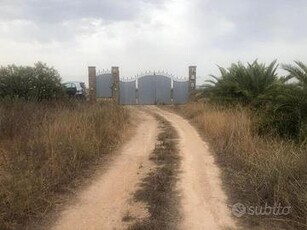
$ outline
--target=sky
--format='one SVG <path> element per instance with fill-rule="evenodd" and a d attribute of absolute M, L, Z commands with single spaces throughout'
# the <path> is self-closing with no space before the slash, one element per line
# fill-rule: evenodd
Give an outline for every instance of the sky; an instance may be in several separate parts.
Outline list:
<path fill-rule="evenodd" d="M 75 80 L 87 82 L 87 66 L 96 66 L 97 70 L 109 69 L 113 66 L 119 66 L 121 78 L 129 78 L 146 71 L 163 71 L 173 74 L 178 77 L 188 77 L 188 66 L 197 65 L 197 84 L 201 86 L 210 74 L 219 75 L 217 66 L 229 67 L 231 63 L 239 61 L 251 62 L 257 58 L 260 62 L 269 63 L 275 59 L 280 63 L 290 63 L 294 60 L 299 60 L 307 63 L 307 0 L 301 0 L 122 0 L 0 0 L 0 65 L 16 64 L 21 65 L 31 65 L 38 61 L 44 62 L 58 70 L 64 81 Z"/>

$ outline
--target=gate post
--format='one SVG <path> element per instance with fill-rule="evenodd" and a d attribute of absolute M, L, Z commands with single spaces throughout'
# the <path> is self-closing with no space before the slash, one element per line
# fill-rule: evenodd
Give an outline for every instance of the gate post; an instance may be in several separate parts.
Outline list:
<path fill-rule="evenodd" d="M 112 74 L 113 80 L 112 93 L 112 97 L 114 102 L 119 103 L 119 92 L 120 94 L 119 89 L 120 91 L 119 86 L 119 67 L 112 67 Z"/>
<path fill-rule="evenodd" d="M 196 68 L 198 67 L 194 66 L 189 66 L 189 94 L 190 100 L 193 94 L 194 91 L 195 93 L 196 85 Z"/>
<path fill-rule="evenodd" d="M 90 101 L 95 102 L 96 100 L 96 67 L 94 66 L 89 66 L 88 68 L 88 72 L 89 88 L 89 97 Z"/>

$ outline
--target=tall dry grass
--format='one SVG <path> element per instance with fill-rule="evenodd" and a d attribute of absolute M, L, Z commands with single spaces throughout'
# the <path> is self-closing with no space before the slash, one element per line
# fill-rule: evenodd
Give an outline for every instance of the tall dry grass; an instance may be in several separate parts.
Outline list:
<path fill-rule="evenodd" d="M 283 206 L 292 206 L 291 214 L 285 217 L 276 216 L 274 217 L 261 217 L 265 218 L 278 220 L 292 224 L 297 227 L 307 227 L 307 145 L 301 146 L 289 141 L 281 140 L 274 136 L 258 136 L 256 130 L 257 121 L 249 111 L 241 108 L 224 108 L 202 103 L 192 103 L 176 108 L 196 124 L 206 137 L 214 151 L 217 155 L 217 159 L 223 168 L 225 177 L 232 194 L 238 194 L 232 197 L 234 203 L 239 202 L 255 206 L 262 206 L 266 203 L 272 206 L 279 203 Z"/>
<path fill-rule="evenodd" d="M 0 223 L 1 229 L 19 229 L 27 223 L 44 217 L 54 206 L 57 202 L 56 195 L 62 193 L 73 180 L 81 175 L 84 169 L 88 169 L 90 165 L 99 160 L 104 154 L 108 154 L 122 139 L 129 126 L 129 116 L 126 110 L 115 105 L 108 104 L 95 106 L 83 104 L 66 105 L 52 104 L 47 105 L 17 102 L 12 104 L 7 103 L 0 105 Z"/>

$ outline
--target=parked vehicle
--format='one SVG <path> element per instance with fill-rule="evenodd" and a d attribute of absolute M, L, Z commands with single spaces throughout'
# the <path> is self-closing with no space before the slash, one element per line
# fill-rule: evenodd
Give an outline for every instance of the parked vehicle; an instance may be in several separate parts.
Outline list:
<path fill-rule="evenodd" d="M 86 89 L 85 84 L 84 82 L 72 81 L 70 82 L 65 82 L 63 85 L 65 89 L 65 91 L 70 98 L 85 99 L 86 99 Z"/>

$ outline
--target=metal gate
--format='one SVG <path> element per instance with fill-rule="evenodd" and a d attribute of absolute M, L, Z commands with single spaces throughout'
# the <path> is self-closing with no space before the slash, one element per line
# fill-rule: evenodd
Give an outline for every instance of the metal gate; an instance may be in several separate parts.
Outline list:
<path fill-rule="evenodd" d="M 113 81 L 113 77 L 111 73 L 103 73 L 97 76 L 96 77 L 96 97 L 99 98 L 111 98 L 113 94 L 112 91 Z"/>
<path fill-rule="evenodd" d="M 117 89 L 119 86 L 119 103 L 123 105 L 133 105 L 138 104 L 142 105 L 171 104 L 184 104 L 188 102 L 189 94 L 189 81 L 185 79 L 176 79 L 172 76 L 162 73 L 147 73 L 141 76 L 134 79 L 124 79 L 122 78 L 117 80 L 112 74 L 111 72 L 105 72 L 96 76 L 96 98 L 108 98 L 117 97 Z"/>
<path fill-rule="evenodd" d="M 138 79 L 138 103 L 142 105 L 167 104 L 171 104 L 171 79 L 168 77 L 162 75 L 158 75 L 152 74 L 154 75 L 145 75 Z"/>
<path fill-rule="evenodd" d="M 136 104 L 136 80 L 130 81 L 128 81 L 120 80 L 120 90 L 119 95 L 120 93 L 119 103 L 123 105 L 132 105 Z"/>
<path fill-rule="evenodd" d="M 184 104 L 188 102 L 189 96 L 189 82 L 187 81 L 177 80 L 173 80 L 173 103 L 176 104 Z"/>

